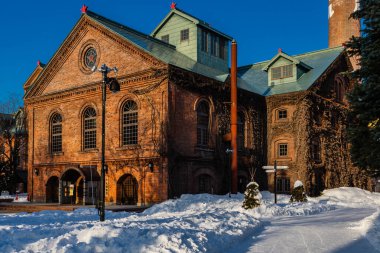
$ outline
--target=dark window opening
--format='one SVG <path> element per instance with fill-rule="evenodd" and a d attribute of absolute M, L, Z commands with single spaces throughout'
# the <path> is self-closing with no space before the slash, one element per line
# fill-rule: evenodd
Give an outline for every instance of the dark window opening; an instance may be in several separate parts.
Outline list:
<path fill-rule="evenodd" d="M 161 40 L 169 44 L 169 35 L 165 35 L 161 37 Z"/>
<path fill-rule="evenodd" d="M 197 145 L 202 147 L 206 147 L 208 146 L 209 136 L 209 106 L 207 102 L 203 101 L 201 102 L 200 102 L 197 108 Z"/>
<path fill-rule="evenodd" d="M 180 40 L 181 42 L 189 40 L 189 29 L 184 29 L 186 30 L 181 30 L 180 35 Z"/>
<path fill-rule="evenodd" d="M 278 113 L 278 119 L 286 119 L 287 117 L 287 110 L 279 110 Z"/>
<path fill-rule="evenodd" d="M 206 174 L 203 174 L 198 177 L 198 187 L 199 193 L 208 193 L 212 194 L 213 193 L 212 184 L 212 180 L 211 176 Z"/>
<path fill-rule="evenodd" d="M 277 193 L 290 193 L 290 180 L 291 179 L 283 177 L 285 178 L 277 178 L 276 186 L 277 188 Z"/>

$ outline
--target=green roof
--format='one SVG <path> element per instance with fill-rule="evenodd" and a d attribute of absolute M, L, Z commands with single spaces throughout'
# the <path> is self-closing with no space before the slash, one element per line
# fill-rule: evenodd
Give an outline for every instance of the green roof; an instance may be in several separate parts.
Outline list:
<path fill-rule="evenodd" d="M 140 32 L 133 29 L 110 20 L 90 11 L 87 11 L 87 15 L 93 20 L 107 29 L 121 36 L 139 48 L 156 58 L 168 64 L 197 73 L 204 76 L 212 78 L 219 81 L 224 82 L 228 76 L 228 72 L 221 71 L 207 66 L 197 62 L 176 50 L 175 46 L 170 45 L 149 35 Z"/>
<path fill-rule="evenodd" d="M 272 86 L 268 86 L 268 72 L 265 71 L 266 66 L 271 63 L 271 60 L 258 63 L 251 65 L 238 68 L 238 86 L 239 88 L 265 96 L 288 93 L 293 92 L 306 90 L 312 86 L 315 82 L 339 56 L 344 51 L 344 47 L 336 47 L 293 56 L 291 57 L 311 67 L 311 68 L 308 72 L 303 74 L 296 82 L 285 83 Z"/>

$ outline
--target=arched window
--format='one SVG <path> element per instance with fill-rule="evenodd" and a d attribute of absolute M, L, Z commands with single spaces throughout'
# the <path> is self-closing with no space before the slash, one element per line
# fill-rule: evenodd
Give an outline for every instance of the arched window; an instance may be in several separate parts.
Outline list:
<path fill-rule="evenodd" d="M 240 150 L 244 149 L 245 145 L 245 119 L 243 114 L 241 113 L 239 113 L 237 119 L 237 131 L 238 129 L 237 141 L 238 149 Z"/>
<path fill-rule="evenodd" d="M 122 145 L 124 146 L 129 145 L 133 145 L 138 144 L 138 108 L 137 104 L 133 101 L 131 100 L 127 100 L 129 101 L 126 101 L 122 109 Z"/>
<path fill-rule="evenodd" d="M 56 113 L 54 113 L 51 118 L 50 123 L 50 147 L 51 153 L 55 153 L 62 152 L 62 118 L 60 114 Z"/>
<path fill-rule="evenodd" d="M 207 102 L 203 101 L 198 104 L 197 109 L 197 145 L 200 146 L 206 147 L 208 146 L 209 138 L 209 106 Z"/>
<path fill-rule="evenodd" d="M 345 81 L 343 77 L 339 76 L 335 78 L 335 87 L 336 101 L 339 102 L 343 102 L 346 91 L 345 86 Z"/>
<path fill-rule="evenodd" d="M 96 112 L 94 108 L 89 107 L 84 111 L 83 118 L 83 148 L 84 150 L 88 149 L 92 149 L 96 148 Z"/>

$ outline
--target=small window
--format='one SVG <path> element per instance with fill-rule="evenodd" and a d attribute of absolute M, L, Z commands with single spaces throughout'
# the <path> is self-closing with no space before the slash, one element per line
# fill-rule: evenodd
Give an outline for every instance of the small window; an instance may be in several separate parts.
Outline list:
<path fill-rule="evenodd" d="M 280 119 L 286 119 L 287 117 L 287 110 L 278 110 L 278 119 L 282 120 Z"/>
<path fill-rule="evenodd" d="M 189 40 L 189 29 L 184 29 L 186 30 L 181 30 L 180 35 L 180 40 L 181 42 Z"/>
<path fill-rule="evenodd" d="M 201 50 L 205 52 L 208 52 L 208 32 L 206 31 L 202 31 L 201 38 Z"/>
<path fill-rule="evenodd" d="M 271 70 L 272 77 L 272 80 L 280 79 L 292 77 L 293 75 L 293 65 L 284 65 L 286 66 L 274 67 Z"/>
<path fill-rule="evenodd" d="M 169 35 L 165 35 L 161 37 L 161 40 L 164 42 L 169 44 Z"/>
<path fill-rule="evenodd" d="M 277 190 L 277 193 L 290 193 L 290 179 L 288 178 L 282 177 L 284 178 L 277 178 L 276 186 Z"/>
<path fill-rule="evenodd" d="M 279 144 L 278 149 L 279 152 L 278 153 L 279 157 L 287 157 L 288 155 L 288 144 L 286 144 L 282 143 L 284 144 Z"/>

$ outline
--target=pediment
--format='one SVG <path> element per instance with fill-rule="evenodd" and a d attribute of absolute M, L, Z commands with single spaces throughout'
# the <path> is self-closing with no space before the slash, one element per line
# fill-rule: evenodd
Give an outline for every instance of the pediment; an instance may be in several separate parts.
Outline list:
<path fill-rule="evenodd" d="M 52 58 L 45 67 L 40 75 L 24 98 L 27 98 L 46 95 L 74 89 L 95 83 L 101 82 L 102 77 L 99 72 L 92 72 L 85 60 L 87 51 L 91 48 L 96 52 L 96 59 L 95 64 L 99 68 L 103 63 L 111 67 L 116 66 L 119 70 L 119 76 L 132 74 L 164 64 L 152 56 L 126 39 L 107 29 L 84 14 Z"/>

